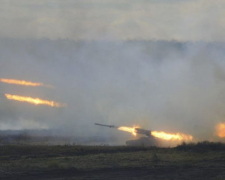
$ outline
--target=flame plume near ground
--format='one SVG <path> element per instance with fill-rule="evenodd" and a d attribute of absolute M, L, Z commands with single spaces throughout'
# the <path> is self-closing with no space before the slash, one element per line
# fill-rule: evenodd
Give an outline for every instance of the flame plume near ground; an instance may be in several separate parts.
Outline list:
<path fill-rule="evenodd" d="M 163 139 L 169 141 L 169 140 L 176 141 L 174 140 L 183 141 L 191 141 L 193 140 L 193 136 L 189 135 L 187 135 L 180 133 L 171 134 L 163 132 L 156 131 L 152 131 L 151 134 L 152 136 Z"/>
<path fill-rule="evenodd" d="M 158 138 L 168 141 L 191 141 L 193 140 L 193 136 L 184 134 L 182 133 L 168 133 L 160 131 L 151 131 L 151 135 L 157 138 Z M 119 127 L 118 129 L 124 131 L 129 132 L 133 134 L 135 136 L 137 135 L 137 131 L 136 128 L 141 128 L 138 126 L 133 127 L 129 127 L 121 126 L 123 127 Z M 224 127 L 225 129 L 225 126 Z"/>
<path fill-rule="evenodd" d="M 219 123 L 218 125 L 217 123 L 216 130 L 216 135 L 220 137 L 221 138 L 225 137 L 225 123 Z"/>
<path fill-rule="evenodd" d="M 1 82 L 9 84 L 13 84 L 27 86 L 35 86 L 33 87 L 39 86 L 43 86 L 49 88 L 55 88 L 51 85 L 49 85 L 37 82 L 32 82 L 23 80 L 9 79 L 2 79 L 4 78 L 0 79 Z"/>
<path fill-rule="evenodd" d="M 7 94 L 5 94 L 6 98 L 10 100 L 13 100 L 17 101 L 26 102 L 37 105 L 47 105 L 53 107 L 64 107 L 68 106 L 66 104 L 62 104 L 57 102 L 52 101 L 44 100 L 37 98 L 27 97 L 15 95 Z"/>

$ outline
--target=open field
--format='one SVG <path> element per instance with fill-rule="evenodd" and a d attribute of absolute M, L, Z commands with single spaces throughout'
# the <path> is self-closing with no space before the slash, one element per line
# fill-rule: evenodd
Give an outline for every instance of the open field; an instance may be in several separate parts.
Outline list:
<path fill-rule="evenodd" d="M 175 148 L 137 147 L 113 146 L 7 146 L 0 146 L 0 179 L 47 179 L 45 180 L 55 179 L 59 180 L 66 179 L 158 179 L 162 180 L 185 179 L 206 179 L 221 180 L 225 179 L 225 145 L 218 143 L 211 143 L 206 142 L 195 145 L 182 145 Z"/>

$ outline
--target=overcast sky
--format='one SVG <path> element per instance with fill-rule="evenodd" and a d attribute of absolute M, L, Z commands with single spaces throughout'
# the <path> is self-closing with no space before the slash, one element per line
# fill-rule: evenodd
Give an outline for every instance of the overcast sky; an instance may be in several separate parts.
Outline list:
<path fill-rule="evenodd" d="M 0 37 L 27 38 L 74 39 L 72 40 L 83 39 L 87 40 L 103 38 L 116 39 L 125 39 L 166 40 L 189 41 L 224 41 L 225 37 L 225 0 L 103 0 L 31 0 L 0 0 Z"/>

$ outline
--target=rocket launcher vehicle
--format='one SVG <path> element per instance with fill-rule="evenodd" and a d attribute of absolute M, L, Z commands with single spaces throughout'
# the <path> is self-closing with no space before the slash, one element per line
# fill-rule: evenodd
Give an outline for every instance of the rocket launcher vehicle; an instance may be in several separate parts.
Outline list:
<path fill-rule="evenodd" d="M 134 128 L 136 127 L 132 128 L 136 134 L 144 135 L 148 137 L 152 136 L 151 135 L 151 132 L 152 131 L 139 128 Z M 115 128 L 117 129 L 120 127 L 112 125 L 107 125 L 96 123 L 95 124 L 95 125 L 107 127 L 111 128 Z"/>

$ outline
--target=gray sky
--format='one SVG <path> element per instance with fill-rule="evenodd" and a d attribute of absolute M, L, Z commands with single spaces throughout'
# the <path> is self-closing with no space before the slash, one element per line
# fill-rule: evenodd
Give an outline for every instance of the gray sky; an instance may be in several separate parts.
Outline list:
<path fill-rule="evenodd" d="M 189 41 L 224 41 L 225 23 L 225 0 L 138 0 L 106 0 L 102 1 L 98 0 L 32 0 L 0 0 L 0 37 L 27 38 L 73 39 L 100 39 L 104 38 L 113 39 L 125 39 L 166 40 Z"/>

